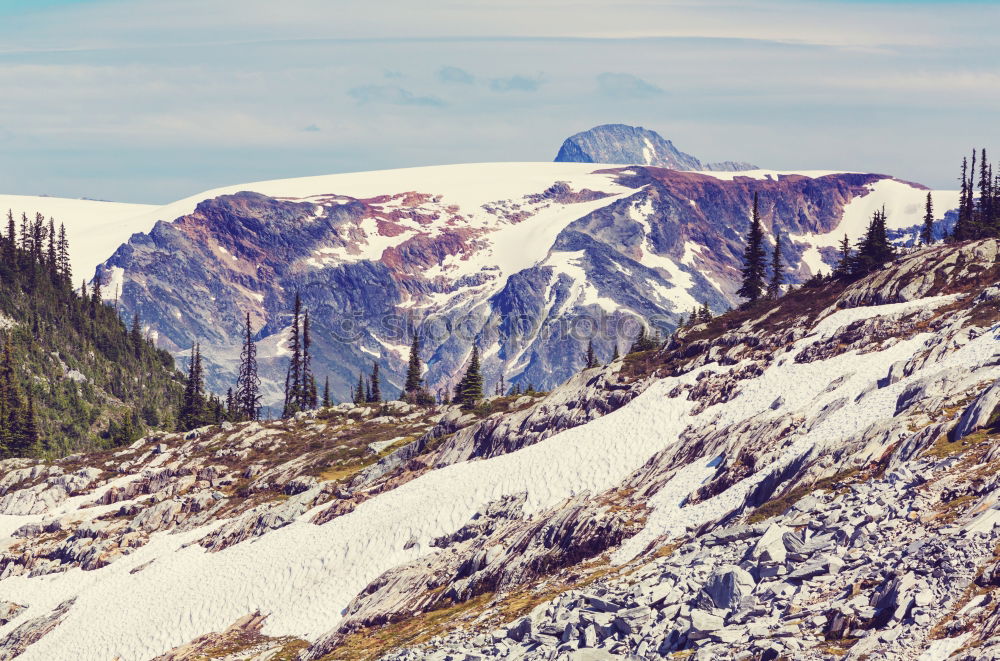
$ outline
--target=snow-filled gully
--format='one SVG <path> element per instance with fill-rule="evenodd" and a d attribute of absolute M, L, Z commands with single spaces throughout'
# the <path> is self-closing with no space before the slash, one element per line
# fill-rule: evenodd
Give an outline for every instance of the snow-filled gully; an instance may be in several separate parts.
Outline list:
<path fill-rule="evenodd" d="M 530 512 L 551 506 L 583 490 L 601 491 L 615 486 L 657 452 L 673 443 L 687 425 L 713 424 L 723 426 L 766 413 L 778 394 L 784 396 L 783 410 L 810 409 L 848 395 L 852 401 L 794 442 L 782 460 L 789 460 L 817 442 L 836 441 L 891 413 L 900 389 L 920 373 L 852 402 L 855 396 L 886 373 L 888 366 L 919 351 L 928 337 L 923 335 L 899 342 L 882 352 L 859 356 L 853 352 L 808 364 L 795 364 L 789 352 L 759 378 L 744 382 L 739 397 L 691 417 L 692 402 L 666 395 L 680 383 L 693 383 L 698 372 L 659 381 L 620 410 L 511 454 L 453 465 L 430 473 L 361 504 L 355 511 L 320 526 L 309 523 L 312 511 L 285 527 L 214 554 L 189 543 L 205 535 L 209 526 L 180 534 L 155 533 L 147 545 L 102 569 L 85 572 L 79 569 L 34 578 L 16 577 L 0 580 L 0 598 L 30 606 L 21 616 L 0 630 L 0 637 L 28 619 L 44 615 L 61 602 L 76 595 L 77 600 L 63 622 L 19 657 L 27 661 L 65 658 L 68 649 L 75 659 L 102 661 L 119 656 L 125 661 L 145 660 L 207 632 L 223 630 L 242 616 L 257 610 L 270 614 L 263 633 L 314 639 L 333 628 L 351 598 L 384 571 L 432 551 L 427 542 L 462 526 L 481 506 L 504 495 L 527 491 Z M 653 509 L 645 530 L 624 545 L 615 560 L 626 561 L 662 532 L 709 519 L 737 503 L 755 481 L 752 477 L 713 499 L 691 507 L 677 508 L 684 496 L 714 472 L 707 458 L 683 469 L 649 504 Z M 812 342 L 857 319 L 945 303 L 948 297 L 840 311 L 823 320 L 800 345 Z M 961 364 L 973 370 L 993 356 L 996 340 L 987 333 L 950 354 L 929 369 Z M 824 394 L 830 380 L 848 375 L 838 390 Z M 46 517 L 16 517 L 21 524 Z M 129 570 L 153 561 L 134 575 Z M 411 537 L 420 543 L 404 550 Z M 11 527 L 5 516 L 3 533 Z"/>

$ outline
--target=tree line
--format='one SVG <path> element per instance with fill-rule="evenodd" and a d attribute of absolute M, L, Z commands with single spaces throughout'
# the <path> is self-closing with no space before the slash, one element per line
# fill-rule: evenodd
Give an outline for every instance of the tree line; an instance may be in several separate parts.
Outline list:
<path fill-rule="evenodd" d="M 99 278 L 77 290 L 73 289 L 69 244 L 64 226 L 40 214 L 21 215 L 19 224 L 8 210 L 5 226 L 0 225 L 0 288 L 0 456 L 57 456 L 71 452 L 130 443 L 147 428 L 170 424 L 177 401 L 179 379 L 169 353 L 156 348 L 143 334 L 139 317 L 135 315 L 127 328 L 115 305 L 106 304 Z"/>

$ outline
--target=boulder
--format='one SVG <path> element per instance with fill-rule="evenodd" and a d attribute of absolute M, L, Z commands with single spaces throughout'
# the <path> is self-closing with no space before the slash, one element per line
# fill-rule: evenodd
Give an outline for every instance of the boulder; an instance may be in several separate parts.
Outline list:
<path fill-rule="evenodd" d="M 754 578 L 745 570 L 735 565 L 724 565 L 715 571 L 710 577 L 703 590 L 704 595 L 713 603 L 715 608 L 725 609 L 730 611 L 739 609 L 751 595 L 756 585 Z"/>

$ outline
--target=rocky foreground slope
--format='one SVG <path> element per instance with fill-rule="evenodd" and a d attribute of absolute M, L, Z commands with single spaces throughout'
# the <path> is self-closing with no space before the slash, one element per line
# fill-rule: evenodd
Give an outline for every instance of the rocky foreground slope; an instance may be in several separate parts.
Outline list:
<path fill-rule="evenodd" d="M 733 312 L 677 335 L 664 348 L 584 371 L 548 395 L 496 399 L 471 412 L 390 405 L 381 411 L 338 407 L 289 421 L 238 425 L 147 438 L 120 452 L 73 457 L 53 465 L 7 462 L 0 494 L 0 659 L 347 659 L 895 659 L 989 659 L 1000 647 L 998 431 L 1000 244 L 991 240 L 921 250 L 858 282 L 800 289 L 759 310 Z"/>

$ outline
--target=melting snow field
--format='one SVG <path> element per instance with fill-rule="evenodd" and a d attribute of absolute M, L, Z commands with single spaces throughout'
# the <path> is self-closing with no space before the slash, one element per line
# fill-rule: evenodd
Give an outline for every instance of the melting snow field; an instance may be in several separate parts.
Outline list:
<path fill-rule="evenodd" d="M 654 454 L 675 442 L 688 424 L 724 425 L 772 412 L 768 408 L 779 394 L 785 398 L 784 409 L 818 408 L 836 397 L 855 396 L 885 374 L 888 366 L 921 350 L 927 336 L 917 336 L 876 354 L 847 353 L 824 361 L 796 365 L 789 355 L 771 366 L 762 377 L 743 383 L 741 395 L 723 406 L 712 407 L 691 418 L 691 401 L 666 395 L 679 383 L 693 383 L 700 371 L 659 381 L 618 411 L 513 453 L 486 460 L 458 464 L 436 470 L 362 504 L 354 511 L 319 527 L 308 522 L 310 511 L 289 526 L 212 555 L 196 545 L 183 547 L 208 532 L 210 526 L 182 534 L 155 534 L 148 545 L 98 571 L 75 570 L 36 578 L 13 577 L 0 581 L 0 598 L 29 605 L 27 613 L 0 630 L 3 635 L 28 618 L 44 615 L 66 598 L 79 597 L 64 622 L 22 655 L 26 661 L 63 658 L 72 649 L 74 659 L 104 661 L 117 655 L 126 661 L 146 659 L 207 632 L 222 630 L 242 616 L 259 609 L 270 614 L 264 633 L 316 638 L 334 626 L 351 598 L 384 571 L 429 552 L 428 541 L 461 527 L 482 506 L 507 494 L 528 492 L 528 512 L 554 505 L 586 489 L 597 493 L 619 483 Z M 647 528 L 622 548 L 615 560 L 624 562 L 661 533 L 712 518 L 737 503 L 752 485 L 755 477 L 698 506 L 677 508 L 683 497 L 715 471 L 707 458 L 684 469 L 654 499 Z M 788 461 L 819 442 L 834 442 L 893 412 L 896 395 L 917 374 L 840 409 L 795 442 L 782 459 Z M 857 319 L 943 304 L 950 296 L 916 302 L 840 311 L 821 321 L 813 334 L 799 342 L 800 348 Z M 985 334 L 926 369 L 958 365 L 973 371 L 993 356 L 996 344 L 992 334 Z M 0 517 L 0 536 L 19 526 L 44 516 Z M 843 386 L 827 394 L 822 392 L 831 379 L 846 375 Z M 79 497 L 58 508 L 67 512 L 93 497 Z M 420 543 L 415 548 L 403 549 L 412 536 Z M 129 571 L 152 560 L 152 564 L 133 575 Z"/>
<path fill-rule="evenodd" d="M 910 358 L 924 348 L 930 334 L 919 334 L 879 352 L 862 354 L 852 351 L 822 361 L 795 363 L 794 356 L 803 348 L 833 334 L 837 329 L 855 321 L 876 316 L 906 313 L 922 308 L 933 308 L 953 301 L 955 296 L 940 296 L 905 303 L 840 310 L 820 321 L 809 336 L 797 342 L 794 348 L 773 364 L 758 378 L 742 382 L 739 395 L 723 405 L 710 407 L 690 421 L 693 426 L 710 425 L 722 428 L 755 417 L 777 417 L 790 411 L 813 415 L 836 400 L 847 398 L 847 402 L 797 438 L 784 452 L 774 467 L 785 466 L 804 454 L 824 446 L 834 446 L 871 425 L 894 415 L 898 396 L 910 384 L 928 373 L 960 366 L 968 372 L 970 382 L 1000 377 L 1000 367 L 983 367 L 992 363 L 998 349 L 994 333 L 986 333 L 936 362 L 893 384 L 860 395 L 885 375 L 893 363 Z M 687 507 L 681 506 L 686 496 L 714 475 L 713 458 L 706 457 L 681 469 L 648 503 L 653 511 L 644 530 L 627 541 L 614 555 L 613 562 L 623 563 L 633 558 L 659 536 L 699 525 L 731 511 L 770 471 L 761 471 L 739 482 L 718 496 Z M 783 401 L 778 411 L 771 411 L 771 405 L 780 397 Z M 828 389 L 830 383 L 840 378 L 844 380 L 836 389 Z"/>

